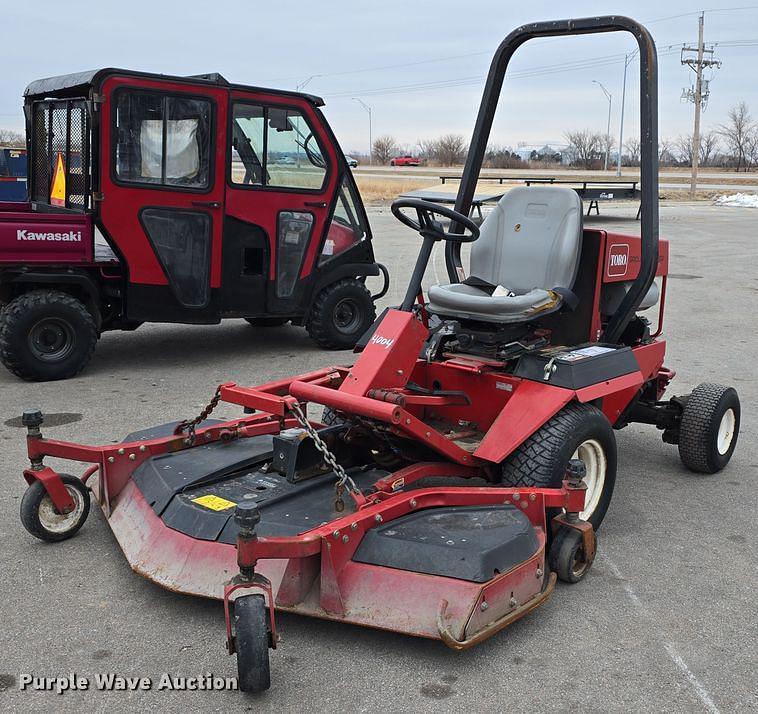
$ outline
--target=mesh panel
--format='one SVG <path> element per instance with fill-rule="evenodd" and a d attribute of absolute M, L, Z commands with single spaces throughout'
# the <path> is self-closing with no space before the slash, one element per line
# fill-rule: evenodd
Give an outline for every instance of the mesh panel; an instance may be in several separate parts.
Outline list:
<path fill-rule="evenodd" d="M 81 210 L 89 208 L 89 189 L 91 172 L 89 124 L 85 103 L 81 100 L 36 102 L 33 113 L 33 128 L 34 134 L 32 144 L 33 157 L 32 186 L 31 191 L 32 199 L 38 202 L 49 204 L 52 185 L 57 163 L 60 156 L 65 172 L 65 207 Z"/>

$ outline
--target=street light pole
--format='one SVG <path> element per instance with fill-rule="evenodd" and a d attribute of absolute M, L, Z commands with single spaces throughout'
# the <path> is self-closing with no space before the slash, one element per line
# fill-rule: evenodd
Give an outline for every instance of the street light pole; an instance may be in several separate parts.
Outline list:
<path fill-rule="evenodd" d="M 616 175 L 621 176 L 622 157 L 623 149 L 623 133 L 624 125 L 625 99 L 627 72 L 628 66 L 633 60 L 638 50 L 636 49 L 629 55 L 625 55 L 623 80 L 620 117 L 619 142 L 618 147 L 617 168 Z"/>
<path fill-rule="evenodd" d="M 606 148 L 605 153 L 604 170 L 608 171 L 609 155 L 609 148 L 610 127 L 612 103 L 612 95 L 607 90 L 602 83 L 596 80 L 591 80 L 602 89 L 608 100 L 608 112 L 607 127 L 605 141 Z"/>
<path fill-rule="evenodd" d="M 353 97 L 353 100 L 358 102 L 368 113 L 369 127 L 369 165 L 372 165 L 373 144 L 372 135 L 372 108 L 359 98 Z"/>

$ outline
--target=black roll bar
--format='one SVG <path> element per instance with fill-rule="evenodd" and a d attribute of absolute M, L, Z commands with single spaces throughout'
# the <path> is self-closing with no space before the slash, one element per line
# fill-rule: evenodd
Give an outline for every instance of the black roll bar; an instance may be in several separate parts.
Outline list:
<path fill-rule="evenodd" d="M 654 40 L 646 28 L 632 19 L 622 16 L 599 16 L 586 18 L 541 22 L 524 25 L 511 32 L 498 47 L 490 67 L 455 205 L 455 211 L 464 215 L 469 214 L 508 63 L 517 49 L 528 40 L 535 38 L 624 31 L 631 33 L 637 40 L 640 52 L 641 202 L 641 259 L 639 273 L 615 314 L 611 316 L 602 338 L 604 342 L 616 343 L 652 284 L 658 264 L 659 213 L 658 202 L 658 117 L 657 54 Z M 451 282 L 459 282 L 463 275 L 459 243 L 447 242 L 445 253 L 447 271 Z M 451 226 L 454 232 L 462 232 L 462 226 Z"/>

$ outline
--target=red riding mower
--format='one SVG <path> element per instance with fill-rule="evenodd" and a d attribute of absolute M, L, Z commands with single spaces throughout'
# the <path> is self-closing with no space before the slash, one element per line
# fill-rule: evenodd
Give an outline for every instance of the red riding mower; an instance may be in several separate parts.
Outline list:
<path fill-rule="evenodd" d="M 362 351 L 353 367 L 330 367 L 252 388 L 224 383 L 199 417 L 129 434 L 122 443 L 91 447 L 41 438 L 42 414 L 28 411 L 29 488 L 22 502 L 22 522 L 33 535 L 48 541 L 67 539 L 81 527 L 89 508 L 88 482 L 133 570 L 172 590 L 224 600 L 229 653 L 237 652 L 240 689 L 257 692 L 269 686 L 269 649 L 277 646 L 275 609 L 439 639 L 458 650 L 481 642 L 547 600 L 558 578 L 571 584 L 583 579 L 593 562 L 596 530 L 608 509 L 616 474 L 615 429 L 634 421 L 655 424 L 691 470 L 710 474 L 726 466 L 736 445 L 741 407 L 734 389 L 705 383 L 686 396 L 661 400 L 674 372 L 663 366 L 665 343 L 659 339 L 668 268 L 668 244 L 658 240 L 657 181 L 656 49 L 648 31 L 627 17 L 605 17 L 527 25 L 515 31 L 502 43 L 492 63 L 455 210 L 418 200 L 396 201 L 392 213 L 422 236 L 421 250 L 402 306 L 385 312 L 359 346 Z M 506 67 L 514 50 L 528 38 L 612 31 L 631 31 L 641 47 L 642 239 L 583 228 L 581 204 L 573 191 L 559 187 L 513 188 L 479 228 L 467 216 Z M 420 282 L 435 242 L 445 241 L 451 285 L 433 287 L 425 304 Z M 93 463 L 80 479 L 57 473 L 42 462 L 46 455 Z M 207 418 L 220 400 L 244 406 L 248 415 L 225 423 Z M 461 243 L 472 242 L 470 277 L 465 279 L 460 260 Z M 637 310 L 660 303 L 656 333 Z M 307 419 L 308 402 L 325 406 L 321 423 Z"/>

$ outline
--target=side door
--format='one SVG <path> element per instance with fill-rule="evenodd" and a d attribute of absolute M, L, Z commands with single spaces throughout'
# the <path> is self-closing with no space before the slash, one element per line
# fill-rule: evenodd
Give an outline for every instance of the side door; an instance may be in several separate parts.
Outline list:
<path fill-rule="evenodd" d="M 130 77 L 110 77 L 102 86 L 106 98 L 100 118 L 103 123 L 100 166 L 102 199 L 99 205 L 100 227 L 126 267 L 127 280 L 125 301 L 127 318 L 137 321 L 214 322 L 219 318 L 218 290 L 221 280 L 221 245 L 224 192 L 223 167 L 227 91 L 216 87 Z"/>
<path fill-rule="evenodd" d="M 223 258 L 223 304 L 227 313 L 249 316 L 277 315 L 296 317 L 303 314 L 309 293 L 309 283 L 314 271 L 338 182 L 337 157 L 333 144 L 310 103 L 302 98 L 238 91 L 232 93 L 229 113 L 227 178 Z"/>

